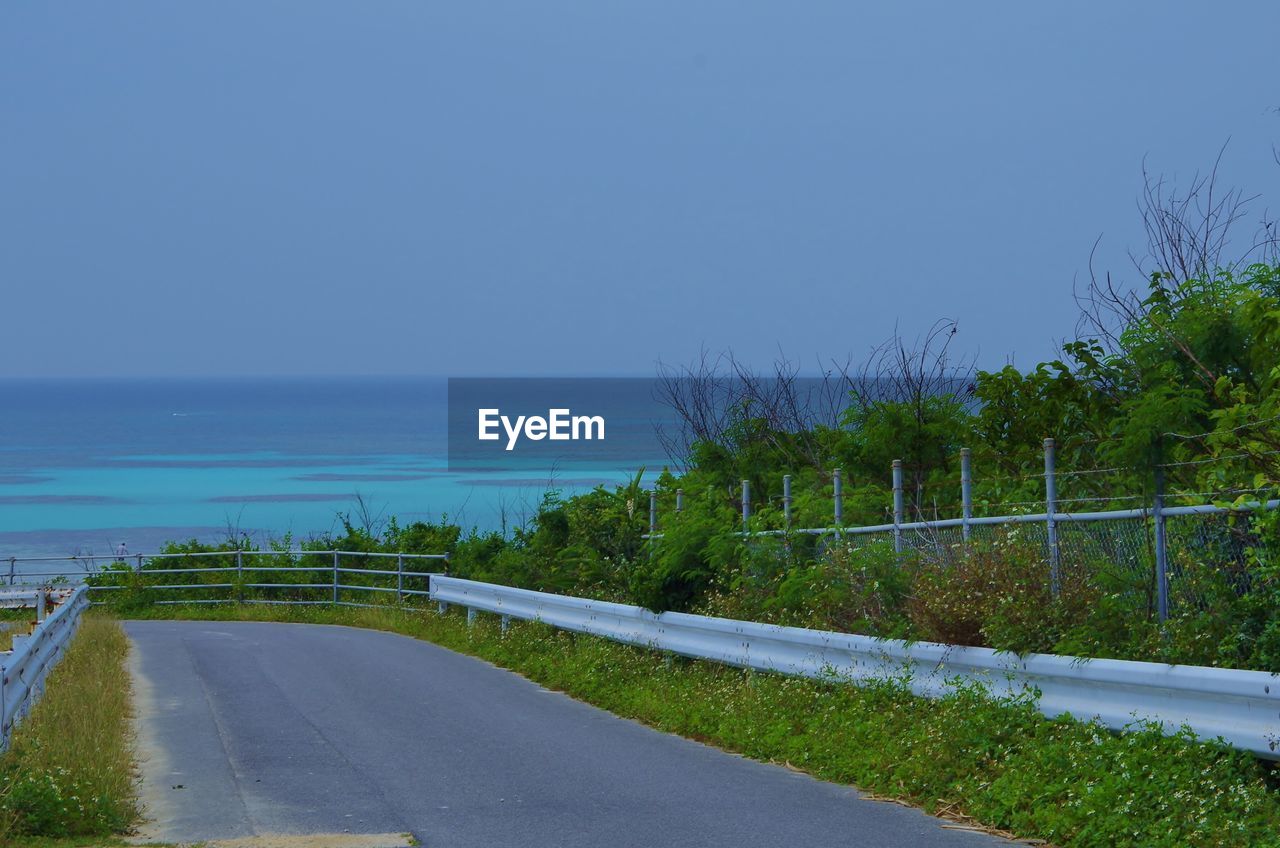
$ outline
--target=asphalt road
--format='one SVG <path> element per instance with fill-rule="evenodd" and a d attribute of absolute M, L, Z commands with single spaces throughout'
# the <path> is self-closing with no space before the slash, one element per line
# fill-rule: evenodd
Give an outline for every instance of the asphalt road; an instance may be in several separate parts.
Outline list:
<path fill-rule="evenodd" d="M 709 848 L 764 846 L 989 846 L 1008 843 L 979 833 L 944 829 L 942 822 L 913 809 L 861 799 L 855 791 L 652 730 L 538 686 L 512 673 L 421 641 L 379 632 L 316 625 L 145 621 L 125 625 L 137 649 L 133 654 L 143 766 L 143 798 L 152 821 L 143 835 L 172 842 L 282 834 L 410 832 L 428 848 L 535 848 L 705 846 Z"/>

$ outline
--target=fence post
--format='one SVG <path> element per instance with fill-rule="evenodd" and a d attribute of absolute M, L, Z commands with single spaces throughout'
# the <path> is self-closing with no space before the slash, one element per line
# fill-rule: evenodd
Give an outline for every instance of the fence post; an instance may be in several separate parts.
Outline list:
<path fill-rule="evenodd" d="M 1055 469 L 1055 442 L 1053 438 L 1045 438 L 1044 443 L 1045 491 L 1046 505 L 1046 523 L 1050 573 L 1051 591 L 1055 597 L 1060 593 L 1060 559 L 1056 523 L 1057 501 Z"/>
<path fill-rule="evenodd" d="M 332 601 L 335 605 L 339 603 L 339 553 L 335 550 L 332 555 L 333 559 L 333 572 L 332 595 Z"/>
<path fill-rule="evenodd" d="M 9 557 L 9 572 L 8 581 L 10 586 L 14 585 L 15 577 L 16 557 Z"/>
<path fill-rule="evenodd" d="M 893 505 L 894 543 L 895 553 L 902 553 L 902 536 L 901 525 L 903 521 L 903 481 L 902 464 L 900 459 L 895 459 L 892 463 Z"/>
<path fill-rule="evenodd" d="M 649 532 L 651 536 L 657 532 L 657 494 L 656 490 L 651 490 L 649 494 Z"/>
<path fill-rule="evenodd" d="M 244 599 L 243 570 L 243 552 L 237 549 L 236 554 L 237 584 L 237 599 L 239 603 L 243 603 Z"/>
<path fill-rule="evenodd" d="M 750 486 L 749 481 L 744 479 L 742 482 L 742 513 L 743 535 L 749 534 L 750 504 Z"/>
<path fill-rule="evenodd" d="M 961 455 L 962 518 L 962 538 L 966 543 L 970 538 L 970 522 L 972 518 L 972 488 L 971 465 L 971 452 L 969 448 L 961 448 Z"/>
<path fill-rule="evenodd" d="M 675 510 L 678 514 L 683 511 L 683 489 L 678 487 L 676 491 Z"/>
<path fill-rule="evenodd" d="M 1155 557 L 1157 592 L 1157 610 L 1159 622 L 1167 621 L 1169 611 L 1168 584 L 1168 567 L 1166 537 L 1166 518 L 1164 512 L 1164 492 L 1165 484 L 1163 467 L 1156 465 L 1155 473 L 1154 509 Z"/>
<path fill-rule="evenodd" d="M 840 537 L 840 529 L 843 524 L 842 478 L 841 473 L 841 469 L 837 468 L 833 472 L 833 492 L 834 506 L 833 513 L 835 525 L 837 529 L 837 537 Z"/>
<path fill-rule="evenodd" d="M 403 598 L 404 558 L 402 553 L 397 553 L 397 603 L 403 603 Z"/>
<path fill-rule="evenodd" d="M 784 475 L 783 480 L 783 498 L 784 520 L 785 527 L 789 532 L 791 523 L 791 516 L 792 498 L 791 489 L 792 479 L 791 475 Z"/>
<path fill-rule="evenodd" d="M 137 562 L 136 571 L 140 574 L 142 570 L 143 566 L 143 554 L 139 553 L 136 558 Z"/>

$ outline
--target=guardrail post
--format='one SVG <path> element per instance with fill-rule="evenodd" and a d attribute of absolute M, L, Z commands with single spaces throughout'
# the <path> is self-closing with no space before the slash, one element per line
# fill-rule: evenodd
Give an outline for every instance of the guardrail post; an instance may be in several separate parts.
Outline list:
<path fill-rule="evenodd" d="M 970 538 L 970 522 L 973 516 L 972 499 L 971 452 L 969 448 L 961 448 L 961 454 L 962 524 L 962 538 L 966 543 Z"/>
<path fill-rule="evenodd" d="M 1055 440 L 1047 437 L 1044 441 L 1044 455 L 1047 539 L 1050 570 L 1051 593 L 1056 597 L 1060 591 L 1060 559 L 1056 523 L 1057 499 L 1055 469 Z"/>
<path fill-rule="evenodd" d="M 37 589 L 36 594 L 36 617 L 37 625 L 43 622 L 45 617 L 46 597 L 45 589 L 42 587 Z"/>
<path fill-rule="evenodd" d="M 332 604 L 339 604 L 339 553 L 335 550 L 332 555 L 333 561 Z"/>
<path fill-rule="evenodd" d="M 649 493 L 649 532 L 651 535 L 657 532 L 657 491 L 652 489 Z"/>
<path fill-rule="evenodd" d="M 467 609 L 466 622 L 469 627 L 473 625 L 477 616 L 477 609 L 469 607 Z"/>
<path fill-rule="evenodd" d="M 8 581 L 10 586 L 14 585 L 15 577 L 16 557 L 9 557 L 9 568 Z"/>
<path fill-rule="evenodd" d="M 510 626 L 511 616 L 504 614 L 500 616 L 500 629 L 502 633 L 506 633 Z"/>
<path fill-rule="evenodd" d="M 792 479 L 791 475 L 784 475 L 783 480 L 783 499 L 784 521 L 785 526 L 788 531 L 790 530 L 791 520 L 792 496 Z"/>
<path fill-rule="evenodd" d="M 903 480 L 902 463 L 899 458 L 892 461 L 893 509 L 893 532 L 895 553 L 902 553 L 902 534 L 901 527 L 904 509 L 903 500 Z"/>
<path fill-rule="evenodd" d="M 1154 520 L 1156 581 L 1157 587 L 1157 612 L 1159 621 L 1163 622 L 1167 620 L 1169 611 L 1167 546 L 1166 539 L 1166 518 L 1164 512 L 1164 468 L 1158 465 L 1155 469 L 1155 485 L 1153 514 Z"/>
<path fill-rule="evenodd" d="M 444 615 L 448 612 L 449 606 L 448 602 L 438 602 L 437 606 L 438 614 Z"/>
<path fill-rule="evenodd" d="M 833 513 L 835 525 L 837 529 L 837 536 L 840 536 L 839 529 L 843 524 L 843 507 L 842 476 L 841 469 L 837 468 L 833 472 L 833 496 L 834 502 Z"/>
<path fill-rule="evenodd" d="M 742 513 L 743 535 L 749 534 L 750 504 L 750 486 L 749 481 L 744 479 L 742 482 Z"/>
<path fill-rule="evenodd" d="M 404 559 L 403 554 L 397 553 L 397 603 L 403 603 L 403 591 L 404 569 L 403 571 Z"/>
<path fill-rule="evenodd" d="M 237 578 L 237 599 L 238 603 L 244 603 L 243 566 L 243 552 L 237 548 L 235 560 L 236 560 Z"/>
<path fill-rule="evenodd" d="M 683 511 L 683 488 L 677 488 L 676 493 L 675 510 L 678 514 Z"/>

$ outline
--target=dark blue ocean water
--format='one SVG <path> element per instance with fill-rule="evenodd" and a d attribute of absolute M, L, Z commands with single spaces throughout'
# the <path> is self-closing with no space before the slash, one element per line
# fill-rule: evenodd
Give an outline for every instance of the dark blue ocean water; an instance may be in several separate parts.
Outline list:
<path fill-rule="evenodd" d="M 105 553 L 124 540 L 132 553 L 152 551 L 164 540 L 192 537 L 218 539 L 231 527 L 264 538 L 291 532 L 299 538 L 334 528 L 338 512 L 355 512 L 357 493 L 375 516 L 398 516 L 402 522 L 447 516 L 467 526 L 494 528 L 529 516 L 549 486 L 570 493 L 621 481 L 637 467 L 659 470 L 663 457 L 639 455 L 608 468 L 569 469 L 557 474 L 506 469 L 499 474 L 449 472 L 447 462 L 447 381 L 440 378 L 327 378 L 323 379 L 0 381 L 0 556 Z"/>

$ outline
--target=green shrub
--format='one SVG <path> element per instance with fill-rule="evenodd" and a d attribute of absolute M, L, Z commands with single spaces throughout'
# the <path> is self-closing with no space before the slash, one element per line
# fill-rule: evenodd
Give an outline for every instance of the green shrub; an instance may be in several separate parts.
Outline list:
<path fill-rule="evenodd" d="M 673 522 L 659 544 L 652 546 L 648 555 L 637 560 L 629 581 L 629 592 L 632 602 L 655 611 L 690 609 L 703 600 L 714 579 L 713 558 L 732 554 L 739 542 L 724 533 L 723 515 L 697 515 Z"/>
<path fill-rule="evenodd" d="M 778 619 L 794 625 L 891 638 L 910 636 L 911 626 L 906 613 L 906 600 L 910 595 L 915 574 L 915 560 L 904 560 L 895 553 L 890 540 L 873 541 L 859 545 L 847 540 L 829 539 L 823 552 L 810 564 L 798 565 L 789 570 L 778 586 L 775 595 L 764 607 L 777 613 Z"/>

